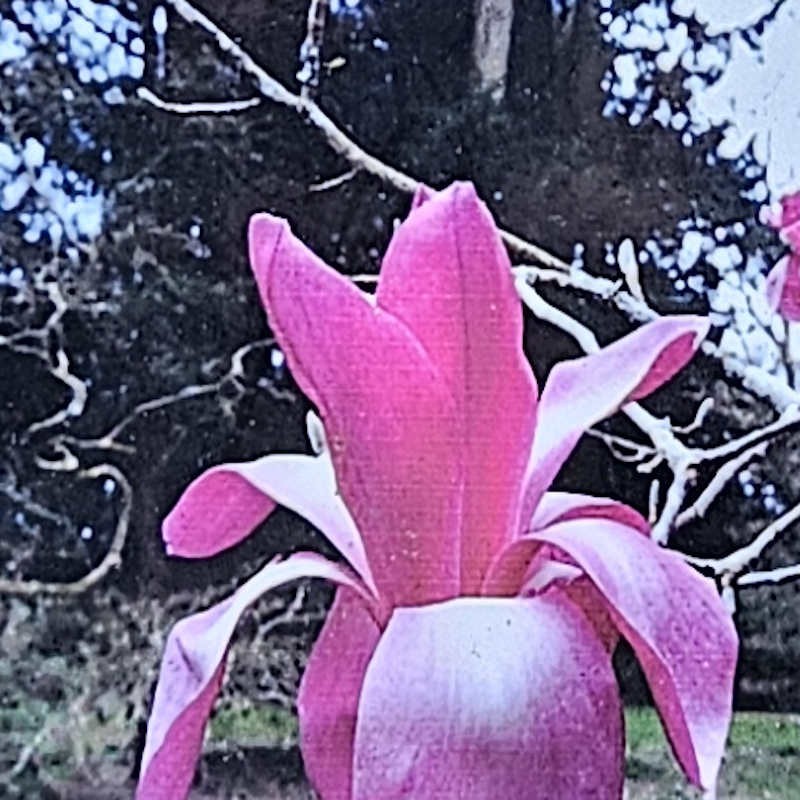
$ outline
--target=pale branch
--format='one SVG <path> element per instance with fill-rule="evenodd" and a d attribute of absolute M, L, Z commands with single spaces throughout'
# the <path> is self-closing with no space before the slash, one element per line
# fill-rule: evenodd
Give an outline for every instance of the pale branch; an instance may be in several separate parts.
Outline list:
<path fill-rule="evenodd" d="M 118 569 L 122 562 L 122 555 L 129 529 L 133 495 L 131 486 L 125 475 L 116 467 L 110 464 L 102 464 L 84 470 L 78 473 L 79 477 L 92 480 L 104 477 L 111 477 L 121 489 L 123 497 L 115 531 L 109 548 L 100 563 L 80 579 L 69 582 L 46 582 L 33 579 L 0 579 L 0 595 L 32 596 L 43 595 L 72 596 L 82 594 L 102 581 L 114 570 Z"/>
<path fill-rule="evenodd" d="M 0 483 L 0 493 L 4 494 L 15 505 L 22 508 L 26 513 L 59 526 L 70 527 L 70 522 L 67 516 L 57 512 L 32 499 L 28 492 L 17 489 L 15 477 Z"/>
<path fill-rule="evenodd" d="M 60 409 L 50 416 L 42 420 L 35 422 L 28 426 L 27 430 L 29 434 L 59 425 L 70 418 L 79 416 L 83 413 L 88 397 L 88 390 L 86 384 L 70 371 L 70 362 L 65 350 L 61 347 L 56 354 L 56 364 L 50 367 L 51 374 L 66 385 L 72 391 L 72 398 L 67 405 Z"/>
<path fill-rule="evenodd" d="M 255 97 L 238 100 L 214 101 L 176 102 L 164 100 L 146 87 L 138 87 L 136 94 L 140 99 L 159 109 L 182 115 L 202 115 L 207 114 L 218 115 L 235 113 L 250 109 L 261 104 L 263 98 Z"/>
<path fill-rule="evenodd" d="M 375 176 L 399 190 L 408 193 L 414 193 L 421 184 L 418 180 L 385 163 L 365 150 L 352 139 L 312 100 L 293 93 L 273 77 L 212 20 L 187 0 L 168 0 L 177 13 L 188 23 L 197 25 L 213 36 L 221 50 L 235 59 L 243 69 L 255 79 L 259 90 L 264 97 L 292 109 L 313 125 L 322 133 L 330 147 L 358 171 L 362 170 Z M 568 264 L 540 247 L 506 231 L 500 231 L 505 243 L 520 256 L 555 269 L 568 269 Z"/>
<path fill-rule="evenodd" d="M 240 346 L 230 357 L 230 366 L 227 372 L 218 379 L 210 383 L 184 386 L 178 391 L 139 403 L 124 417 L 105 433 L 93 438 L 77 437 L 65 434 L 56 438 L 57 443 L 70 445 L 83 449 L 114 450 L 130 454 L 135 452 L 135 448 L 120 442 L 119 437 L 129 426 L 141 416 L 151 412 L 163 409 L 178 403 L 212 394 L 218 393 L 229 378 L 240 380 L 244 377 L 244 358 L 255 349 L 273 345 L 273 339 L 263 339 Z M 268 391 L 277 399 L 293 401 L 295 396 L 290 391 L 279 389 L 268 383 Z"/>
<path fill-rule="evenodd" d="M 764 455 L 770 443 L 762 441 L 742 451 L 726 462 L 715 472 L 714 476 L 694 502 L 688 507 L 679 513 L 675 519 L 675 527 L 679 528 L 705 516 L 708 509 L 730 480 L 747 464 L 755 458 Z"/>
<path fill-rule="evenodd" d="M 168 0 L 176 11 L 188 23 L 197 25 L 213 36 L 221 50 L 235 59 L 243 69 L 255 78 L 260 92 L 266 98 L 293 109 L 319 130 L 331 148 L 351 164 L 352 169 L 368 172 L 401 191 L 412 193 L 421 185 L 419 181 L 382 161 L 365 150 L 352 139 L 312 100 L 293 93 L 274 78 L 213 21 L 187 0 Z M 501 230 L 501 236 L 508 247 L 520 257 L 530 259 L 552 272 L 559 272 L 563 277 L 559 279 L 552 275 L 544 276 L 545 270 L 533 267 L 517 268 L 526 270 L 529 278 L 556 279 L 574 287 L 611 300 L 620 311 L 634 321 L 647 322 L 660 316 L 642 300 L 621 289 L 623 281 L 612 281 L 570 268 L 569 264 L 541 247 L 507 231 Z M 739 379 L 748 390 L 769 400 L 780 412 L 792 406 L 800 406 L 800 393 L 763 369 L 743 362 L 739 359 L 723 352 L 710 341 L 702 344 L 702 352 L 719 361 L 728 374 Z"/>
<path fill-rule="evenodd" d="M 691 458 L 687 456 L 676 461 L 670 461 L 670 466 L 674 477 L 667 491 L 663 507 L 658 518 L 651 528 L 651 536 L 653 540 L 662 545 L 666 545 L 669 540 L 669 536 L 676 526 L 676 521 L 686 497 L 689 488 L 696 479 L 696 472 L 692 464 Z"/>
<path fill-rule="evenodd" d="M 309 192 L 314 193 L 326 191 L 337 187 L 352 180 L 359 172 L 355 169 L 351 169 L 343 173 L 330 179 L 316 183 L 310 184 L 308 188 Z M 355 275 L 353 279 L 355 280 Z"/>
<path fill-rule="evenodd" d="M 640 406 L 632 403 L 623 410 L 655 443 L 655 453 L 648 463 L 639 463 L 638 471 L 649 472 L 666 459 L 675 477 L 668 491 L 664 509 L 654 528 L 656 539 L 665 541 L 683 502 L 689 485 L 695 478 L 695 466 L 701 462 L 721 458 L 735 458 L 746 448 L 794 425 L 800 402 L 800 393 L 763 369 L 723 352 L 712 342 L 706 341 L 701 346 L 702 352 L 718 361 L 728 375 L 737 379 L 751 392 L 768 400 L 783 415 L 781 420 L 738 440 L 705 451 L 687 447 L 677 439 L 668 421 L 655 418 Z M 342 176 L 312 187 L 311 191 L 331 188 L 363 171 L 404 192 L 414 192 L 420 184 L 416 179 L 387 164 L 364 149 L 349 136 L 310 98 L 293 93 L 274 78 L 224 31 L 188 0 L 168 0 L 176 11 L 187 23 L 200 26 L 215 39 L 220 50 L 234 58 L 243 70 L 254 78 L 262 96 L 294 110 L 321 133 L 330 147 L 350 164 L 351 168 Z M 625 290 L 623 281 L 614 281 L 571 268 L 566 262 L 538 246 L 506 231 L 501 231 L 502 238 L 511 251 L 540 265 L 515 268 L 518 289 L 524 301 L 529 304 L 535 294 L 531 294 L 529 284 L 538 281 L 556 282 L 559 286 L 585 292 L 611 303 L 628 319 L 642 323 L 659 318 L 659 313 L 649 306 L 642 293 Z M 548 306 L 551 320 L 575 338 L 589 353 L 597 349 L 597 341 L 593 333 L 563 312 Z M 375 283 L 376 276 L 360 275 L 352 278 L 355 283 Z"/>
<path fill-rule="evenodd" d="M 749 433 L 718 446 L 696 451 L 696 456 L 699 460 L 710 461 L 734 457 L 742 452 L 762 443 L 766 442 L 800 425 L 800 409 L 794 406 L 789 406 L 776 421 L 750 432 Z"/>
<path fill-rule="evenodd" d="M 737 586 L 742 587 L 747 587 L 768 584 L 779 584 L 796 578 L 800 578 L 800 564 L 790 566 L 782 567 L 766 571 L 753 571 L 742 576 L 737 582 Z"/>
<path fill-rule="evenodd" d="M 689 556 L 684 556 L 688 562 L 699 568 L 710 571 L 717 576 L 739 576 L 748 568 L 750 564 L 758 559 L 763 553 L 777 538 L 780 534 L 800 518 L 800 504 L 798 504 L 770 524 L 749 544 L 720 559 L 702 559 Z"/>
<path fill-rule="evenodd" d="M 301 67 L 297 75 L 298 80 L 301 84 L 301 98 L 310 99 L 314 94 L 320 83 L 321 64 L 322 52 L 329 0 L 311 0 L 308 11 L 306 36 L 300 48 L 300 55 Z"/>
<path fill-rule="evenodd" d="M 706 397 L 700 404 L 693 420 L 686 425 L 681 426 L 671 425 L 672 429 L 677 433 L 684 434 L 688 434 L 700 429 L 703 425 L 708 415 L 714 407 L 714 399 L 711 397 Z"/>
<path fill-rule="evenodd" d="M 660 315 L 643 301 L 636 298 L 622 288 L 622 282 L 592 275 L 582 270 L 573 269 L 566 272 L 532 266 L 514 267 L 515 274 L 526 278 L 529 283 L 543 282 L 556 283 L 559 287 L 574 289 L 613 303 L 622 314 L 632 321 L 643 323 L 657 319 Z M 727 374 L 737 379 L 752 393 L 769 401 L 780 413 L 795 407 L 800 407 L 800 393 L 778 378 L 760 367 L 745 363 L 738 358 L 723 352 L 713 342 L 705 341 L 701 346 L 702 352 L 720 363 Z"/>
<path fill-rule="evenodd" d="M 596 353 L 601 349 L 593 332 L 577 320 L 547 302 L 522 278 L 518 277 L 516 281 L 517 290 L 524 303 L 536 317 L 556 326 L 572 337 L 586 353 Z M 690 451 L 672 433 L 668 422 L 653 416 L 639 404 L 634 402 L 625 405 L 622 410 L 652 441 L 657 452 L 663 454 L 671 465 L 682 464 L 688 460 Z"/>
<path fill-rule="evenodd" d="M 585 433 L 603 442 L 616 460 L 625 463 L 634 463 L 638 464 L 656 455 L 656 450 L 651 446 L 641 444 L 629 439 L 592 428 Z"/>
<path fill-rule="evenodd" d="M 656 477 L 651 481 L 648 496 L 648 521 L 651 525 L 655 523 L 658 517 L 658 501 L 660 493 L 660 482 Z"/>
<path fill-rule="evenodd" d="M 668 421 L 656 418 L 637 403 L 625 405 L 622 410 L 650 439 L 655 447 L 649 461 L 640 463 L 637 469 L 641 473 L 649 472 L 665 460 L 674 476 L 667 490 L 663 507 L 652 528 L 652 539 L 661 544 L 667 544 L 671 532 L 680 522 L 695 518 L 705 512 L 712 499 L 717 496 L 723 485 L 740 468 L 737 463 L 723 465 L 695 504 L 681 518 L 681 511 L 689 489 L 697 479 L 697 465 L 710 460 L 709 453 L 716 459 L 727 457 L 735 462 L 738 454 L 762 443 L 796 423 L 796 409 L 790 409 L 775 423 L 717 448 L 707 451 L 686 446 L 675 436 L 673 427 Z M 526 275 L 517 273 L 517 290 L 526 306 L 539 318 L 558 327 L 576 340 L 586 353 L 595 352 L 600 348 L 593 333 L 577 320 L 543 300 L 528 282 Z M 695 422 L 709 411 L 709 404 L 704 402 L 696 415 Z M 630 442 L 631 452 L 635 455 L 634 445 Z M 625 456 L 624 461 L 635 460 Z M 644 459 L 646 451 L 640 451 Z"/>

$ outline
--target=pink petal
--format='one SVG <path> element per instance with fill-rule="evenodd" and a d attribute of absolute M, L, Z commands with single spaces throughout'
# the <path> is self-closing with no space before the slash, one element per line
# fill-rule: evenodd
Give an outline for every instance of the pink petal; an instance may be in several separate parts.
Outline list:
<path fill-rule="evenodd" d="M 512 533 L 518 513 L 519 488 L 533 438 L 537 388 L 522 348 L 522 308 L 513 283 L 509 259 L 490 215 L 470 184 L 454 184 L 417 207 L 395 233 L 383 264 L 377 295 L 377 305 L 402 320 L 416 336 L 444 378 L 456 402 L 457 412 L 464 422 L 464 452 L 467 471 L 463 488 L 462 555 L 462 592 L 476 593 L 493 554 Z"/>
<path fill-rule="evenodd" d="M 358 712 L 353 800 L 463 800 L 538 800 L 598 798 L 609 800 L 622 797 L 623 749 L 619 696 L 609 657 L 579 610 L 558 594 L 526 600 L 463 598 L 438 605 L 395 611 L 367 669 Z"/>
<path fill-rule="evenodd" d="M 530 534 L 558 523 L 579 519 L 605 519 L 614 521 L 644 535 L 649 535 L 650 526 L 638 512 L 625 504 L 606 498 L 563 492 L 546 492 L 539 504 L 525 534 L 496 553 L 482 587 L 481 594 L 485 596 L 508 597 L 526 593 L 532 589 L 538 591 L 549 581 L 551 573 L 563 577 L 575 574 L 568 570 L 554 570 L 552 565 L 565 559 L 553 555 L 552 548 L 544 548 L 539 540 Z"/>
<path fill-rule="evenodd" d="M 597 352 L 581 358 L 560 362 L 551 371 L 540 399 L 536 434 L 526 473 L 520 529 L 524 531 L 542 495 L 550 485 L 581 436 L 590 426 L 614 413 L 627 402 L 638 399 L 655 390 L 681 369 L 692 356 L 708 330 L 708 320 L 694 316 L 664 317 L 650 323 Z"/>
<path fill-rule="evenodd" d="M 321 412 L 341 495 L 360 530 L 378 587 L 391 603 L 414 603 L 455 595 L 458 587 L 458 538 L 463 451 L 460 426 L 447 388 L 420 344 L 403 323 L 375 306 L 370 298 L 324 264 L 292 236 L 286 223 L 261 214 L 252 219 L 250 231 L 251 260 L 271 325 L 299 385 Z"/>
<path fill-rule="evenodd" d="M 776 263 L 767 276 L 766 289 L 767 299 L 771 308 L 787 320 L 793 322 L 800 320 L 800 255 L 792 254 L 783 257 Z"/>
<path fill-rule="evenodd" d="M 777 214 L 773 213 L 767 213 L 767 222 L 773 227 L 780 230 L 781 238 L 795 250 L 800 249 L 800 191 L 783 197 L 780 204 L 780 210 Z"/>
<path fill-rule="evenodd" d="M 307 774 L 319 795 L 326 800 L 351 800 L 353 752 L 358 702 L 365 672 L 380 635 L 379 628 L 359 599 L 350 592 L 339 590 L 322 631 L 312 651 L 302 679 L 298 699 L 301 747 Z"/>
<path fill-rule="evenodd" d="M 223 465 L 210 469 L 190 484 L 163 523 L 163 534 L 168 554 L 193 558 L 207 557 L 236 544 L 248 535 L 280 504 L 305 518 L 328 538 L 370 588 L 374 591 L 374 584 L 361 537 L 349 512 L 339 496 L 332 464 L 328 453 L 315 457 L 303 455 L 271 455 L 249 463 Z"/>
<path fill-rule="evenodd" d="M 644 671 L 678 761 L 691 781 L 711 790 L 715 785 L 732 713 L 732 695 L 738 645 L 736 631 L 711 582 L 691 569 L 678 555 L 661 548 L 634 530 L 610 520 L 574 520 L 534 532 L 530 537 L 563 550 L 593 582 L 618 630 L 631 644 Z"/>
<path fill-rule="evenodd" d="M 414 193 L 411 204 L 411 209 L 412 211 L 418 208 L 435 196 L 436 191 L 424 184 L 420 183 Z"/>
<path fill-rule="evenodd" d="M 342 584 L 367 597 L 366 591 L 359 581 L 335 564 L 314 554 L 297 553 L 280 562 L 272 562 L 244 584 L 230 597 L 212 608 L 183 619 L 174 626 L 168 637 L 148 727 L 136 797 L 140 800 L 180 800 L 187 797 L 201 749 L 204 729 L 222 679 L 228 647 L 236 625 L 243 611 L 265 592 L 300 578 L 310 577 L 323 578 Z"/>
<path fill-rule="evenodd" d="M 611 519 L 628 526 L 646 535 L 650 534 L 650 525 L 638 511 L 627 505 L 609 498 L 575 493 L 552 491 L 544 494 L 536 509 L 529 527 L 530 532 L 560 522 L 586 517 Z"/>

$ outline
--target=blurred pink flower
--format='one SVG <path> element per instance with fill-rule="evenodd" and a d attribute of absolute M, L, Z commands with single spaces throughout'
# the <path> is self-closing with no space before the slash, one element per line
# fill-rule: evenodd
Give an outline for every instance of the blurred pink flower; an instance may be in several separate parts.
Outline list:
<path fill-rule="evenodd" d="M 800 320 L 800 192 L 785 196 L 774 208 L 769 209 L 762 217 L 762 221 L 779 231 L 781 239 L 790 247 L 790 253 L 784 256 L 776 263 L 767 276 L 766 293 L 771 308 L 787 320 L 794 322 Z"/>
<path fill-rule="evenodd" d="M 278 455 L 212 469 L 192 483 L 165 522 L 164 536 L 171 554 L 206 557 L 241 541 L 280 504 L 306 517 L 336 545 L 346 566 L 305 552 L 268 564 L 224 603 L 179 622 L 169 635 L 146 738 L 138 798 L 170 800 L 187 796 L 235 625 L 243 610 L 263 592 L 304 576 L 325 578 L 339 584 L 334 604 L 308 662 L 298 700 L 302 752 L 309 777 L 323 800 L 621 798 L 624 775 L 623 713 L 610 658 L 620 634 L 628 640 L 642 665 L 678 761 L 692 783 L 714 787 L 730 720 L 737 638 L 712 584 L 648 538 L 648 525 L 635 510 L 608 499 L 548 490 L 583 431 L 627 403 L 655 390 L 686 363 L 707 331 L 705 320 L 686 316 L 657 320 L 591 356 L 557 364 L 540 396 L 522 349 L 522 315 L 505 250 L 490 216 L 470 185 L 460 184 L 434 195 L 419 194 L 411 214 L 391 240 L 375 297 L 363 294 L 304 247 L 281 220 L 258 214 L 250 225 L 251 260 L 268 318 L 293 375 L 322 417 L 326 444 L 317 455 Z"/>

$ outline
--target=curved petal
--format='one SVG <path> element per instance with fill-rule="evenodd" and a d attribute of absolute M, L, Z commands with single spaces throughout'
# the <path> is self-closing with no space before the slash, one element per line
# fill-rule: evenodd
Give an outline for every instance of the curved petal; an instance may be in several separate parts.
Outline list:
<path fill-rule="evenodd" d="M 656 320 L 594 353 L 584 357 L 560 362 L 551 371 L 540 399 L 536 434 L 526 472 L 520 528 L 524 530 L 544 492 L 548 488 L 581 436 L 590 426 L 614 413 L 625 403 L 644 397 L 675 375 L 690 359 L 706 335 L 709 323 L 706 319 L 687 315 Z"/>
<path fill-rule="evenodd" d="M 314 554 L 297 553 L 282 561 L 268 564 L 226 600 L 211 608 L 183 619 L 174 626 L 167 640 L 149 722 L 136 796 L 138 800 L 180 800 L 188 795 L 201 747 L 206 723 L 221 683 L 229 644 L 236 625 L 243 611 L 265 592 L 300 578 L 309 577 L 324 578 L 344 585 L 366 596 L 366 591 L 359 581 L 339 566 Z"/>
<path fill-rule="evenodd" d="M 620 701 L 609 655 L 595 637 L 583 614 L 566 598 L 556 594 L 525 600 L 463 598 L 438 605 L 395 611 L 367 669 L 358 712 L 353 800 L 413 798 L 417 800 L 529 800 L 621 798 L 623 775 L 623 751 Z"/>
<path fill-rule="evenodd" d="M 404 322 L 419 340 L 445 380 L 455 400 L 457 412 L 463 420 L 465 465 L 461 568 L 463 593 L 476 593 L 494 552 L 511 536 L 518 513 L 519 489 L 533 438 L 537 392 L 534 377 L 522 349 L 522 309 L 514 285 L 508 256 L 490 215 L 471 184 L 456 184 L 424 201 L 424 190 L 415 199 L 417 206 L 393 236 L 383 264 L 376 297 L 378 306 Z"/>
<path fill-rule="evenodd" d="M 586 517 L 611 519 L 635 529 L 648 536 L 650 532 L 650 525 L 641 514 L 630 506 L 610 498 L 568 492 L 552 491 L 544 494 L 537 506 L 529 527 L 530 532 L 556 523 Z"/>
<path fill-rule="evenodd" d="M 380 636 L 380 630 L 362 602 L 350 592 L 340 590 L 312 651 L 301 682 L 298 698 L 301 749 L 308 777 L 318 794 L 326 800 L 351 800 L 353 752 L 357 712 L 360 692 L 367 666 Z"/>
<path fill-rule="evenodd" d="M 800 321 L 800 255 L 790 254 L 781 258 L 768 273 L 766 283 L 766 295 L 770 307 L 785 319 L 792 322 Z"/>
<path fill-rule="evenodd" d="M 609 520 L 574 520 L 532 533 L 531 538 L 559 548 L 591 579 L 616 627 L 632 646 L 645 673 L 663 723 L 679 763 L 691 781 L 710 790 L 715 785 L 732 713 L 732 696 L 738 644 L 735 628 L 711 581 L 694 572 L 677 554 L 663 549 L 631 529 Z"/>
<path fill-rule="evenodd" d="M 270 455 L 252 462 L 223 465 L 210 469 L 190 484 L 163 523 L 163 537 L 170 555 L 194 558 L 208 557 L 236 544 L 249 535 L 279 504 L 305 518 L 327 537 L 374 593 L 374 584 L 361 537 L 349 512 L 339 496 L 332 464 L 327 452 L 315 457 L 303 455 Z"/>
<path fill-rule="evenodd" d="M 558 523 L 579 519 L 606 519 L 614 521 L 644 535 L 648 535 L 650 531 L 649 523 L 633 508 L 613 499 L 575 493 L 552 491 L 544 494 L 524 535 L 507 545 L 496 554 L 491 564 L 481 590 L 481 595 L 498 597 L 513 596 L 531 591 L 538 592 L 556 578 L 565 579 L 576 577 L 575 572 L 567 565 L 563 564 L 564 559 L 555 557 L 549 548 L 543 548 L 541 542 L 530 534 Z"/>
<path fill-rule="evenodd" d="M 378 589 L 393 603 L 418 603 L 458 593 L 458 539 L 463 451 L 460 426 L 449 391 L 423 349 L 404 324 L 372 303 L 371 299 L 325 265 L 293 236 L 285 222 L 260 214 L 250 222 L 251 260 L 269 320 L 298 384 L 321 412 L 341 494 L 362 535 Z"/>

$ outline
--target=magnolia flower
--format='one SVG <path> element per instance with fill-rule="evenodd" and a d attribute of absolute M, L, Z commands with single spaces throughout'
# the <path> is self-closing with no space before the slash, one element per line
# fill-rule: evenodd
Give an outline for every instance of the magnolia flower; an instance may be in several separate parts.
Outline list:
<path fill-rule="evenodd" d="M 634 509 L 608 499 L 548 490 L 583 431 L 623 405 L 656 389 L 686 363 L 707 331 L 706 321 L 688 316 L 655 321 L 593 355 L 557 364 L 539 396 L 522 348 L 522 315 L 507 256 L 489 214 L 470 185 L 459 184 L 431 197 L 422 193 L 390 244 L 375 296 L 362 293 L 300 244 L 284 221 L 258 214 L 250 225 L 250 256 L 268 319 L 298 384 L 320 412 L 322 427 L 311 419 L 316 455 L 269 455 L 254 462 L 217 466 L 191 484 L 163 525 L 171 554 L 204 558 L 238 543 L 280 504 L 304 516 L 336 545 L 344 564 L 303 552 L 267 565 L 222 604 L 178 622 L 169 636 L 146 738 L 138 797 L 156 800 L 187 796 L 206 723 L 221 682 L 231 635 L 243 610 L 264 592 L 301 577 L 325 578 L 339 585 L 332 609 L 309 659 L 298 698 L 301 747 L 308 775 L 322 800 L 621 798 L 624 773 L 623 715 L 610 657 L 620 635 L 629 640 L 643 668 L 677 759 L 691 782 L 713 789 L 730 720 L 737 638 L 712 584 L 648 538 L 648 524 Z"/>
<path fill-rule="evenodd" d="M 782 257 L 773 267 L 767 276 L 766 292 L 770 307 L 790 323 L 800 321 L 800 192 L 785 196 L 776 206 L 767 209 L 762 216 L 762 221 L 779 231 L 781 239 L 790 247 L 790 253 Z"/>

